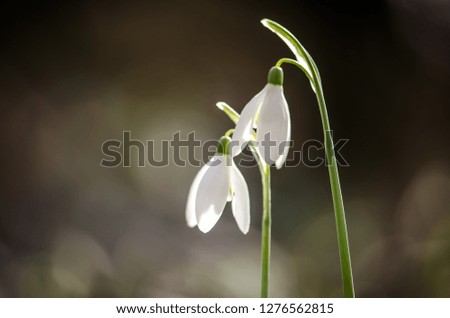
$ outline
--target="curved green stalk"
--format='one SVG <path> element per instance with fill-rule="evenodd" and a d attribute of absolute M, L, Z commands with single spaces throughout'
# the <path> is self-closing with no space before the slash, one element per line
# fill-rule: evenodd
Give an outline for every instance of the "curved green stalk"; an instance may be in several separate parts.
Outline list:
<path fill-rule="evenodd" d="M 269 289 L 270 264 L 271 230 L 271 197 L 270 174 L 270 166 L 263 161 L 257 148 L 251 140 L 249 143 L 249 147 L 258 164 L 261 176 L 262 183 L 263 203 L 262 230 L 261 255 L 261 298 L 267 298 Z M 219 102 L 215 105 L 221 110 L 236 124 L 240 116 L 231 106 L 224 102 Z M 230 135 L 234 132 L 234 128 L 227 131 L 226 136 Z"/>
<path fill-rule="evenodd" d="M 234 133 L 234 129 L 229 129 L 224 135 L 225 137 L 229 137 Z"/>
<path fill-rule="evenodd" d="M 292 33 L 282 26 L 275 22 L 267 19 L 261 21 L 263 25 L 278 35 L 288 46 L 297 58 L 297 63 L 291 62 L 294 60 L 288 59 L 282 59 L 276 64 L 279 66 L 284 63 L 288 63 L 293 64 L 300 68 L 310 80 L 317 99 L 320 112 L 324 135 L 325 143 L 325 148 L 335 215 L 339 249 L 344 296 L 347 297 L 355 297 L 351 264 L 349 245 L 347 228 L 341 188 L 337 163 L 334 151 L 334 145 L 331 134 L 331 130 L 319 71 L 314 61 L 310 55 Z"/>
<path fill-rule="evenodd" d="M 313 79 L 307 69 L 301 64 L 297 61 L 289 58 L 282 58 L 276 63 L 276 67 L 281 67 L 282 64 L 285 63 L 291 64 L 296 66 L 302 70 L 309 79 L 311 81 L 313 81 Z"/>

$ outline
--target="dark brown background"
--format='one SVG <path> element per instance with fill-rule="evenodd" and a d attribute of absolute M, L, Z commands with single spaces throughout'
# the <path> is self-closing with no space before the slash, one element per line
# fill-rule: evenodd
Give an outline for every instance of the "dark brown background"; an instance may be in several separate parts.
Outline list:
<path fill-rule="evenodd" d="M 164 297 L 185 296 L 258 296 L 261 195 L 258 169 L 243 169 L 252 197 L 252 229 L 246 237 L 239 232 L 228 207 L 218 225 L 206 235 L 185 225 L 184 208 L 188 190 L 198 167 L 100 168 L 102 142 L 112 138 L 120 139 L 123 130 L 130 130 L 134 139 L 163 141 L 179 130 L 183 136 L 194 130 L 201 141 L 218 138 L 233 125 L 213 104 L 224 99 L 240 111 L 247 101 L 264 86 L 267 71 L 279 58 L 292 55 L 279 39 L 259 24 L 260 18 L 268 17 L 288 27 L 304 44 L 315 59 L 321 71 L 335 138 L 351 139 L 343 152 L 351 167 L 341 169 L 357 295 L 364 297 L 450 297 L 450 167 L 449 132 L 450 3 L 436 0 L 340 2 L 311 0 L 305 1 L 147 1 L 112 4 L 106 1 L 34 3 L 2 2 L 0 38 L 0 152 L 0 295 L 5 297 L 90 296 Z M 323 167 L 313 169 L 302 166 L 273 172 L 273 252 L 271 296 L 322 297 L 341 295 L 339 262 L 327 170 Z M 290 105 L 296 149 L 307 139 L 322 138 L 320 120 L 314 96 L 303 74 L 289 66 L 285 66 L 285 93 Z"/>

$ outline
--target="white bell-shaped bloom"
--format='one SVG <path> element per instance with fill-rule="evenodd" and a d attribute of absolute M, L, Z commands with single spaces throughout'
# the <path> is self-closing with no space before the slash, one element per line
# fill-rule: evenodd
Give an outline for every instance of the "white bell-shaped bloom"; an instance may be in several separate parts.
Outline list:
<path fill-rule="evenodd" d="M 268 83 L 259 93 L 250 100 L 244 108 L 238 121 L 233 136 L 233 145 L 231 152 L 233 156 L 239 154 L 246 145 L 248 141 L 253 140 L 252 133 L 254 128 L 256 128 L 256 140 L 260 154 L 265 162 L 270 165 L 275 164 L 278 169 L 282 167 L 286 159 L 289 149 L 291 129 L 290 116 L 288 105 L 283 92 L 283 73 L 281 68 L 277 67 L 273 67 L 269 72 Z"/>
<path fill-rule="evenodd" d="M 186 218 L 188 226 L 193 227 L 197 226 L 202 232 L 207 233 L 212 229 L 219 219 L 222 214 L 227 202 L 231 201 L 233 215 L 239 228 L 244 234 L 248 233 L 250 225 L 250 203 L 248 187 L 242 174 L 235 165 L 231 156 L 228 150 L 228 146 L 231 141 L 229 137 L 222 137 L 219 143 L 217 154 L 198 172 L 191 186 L 187 202 L 186 211 Z"/>

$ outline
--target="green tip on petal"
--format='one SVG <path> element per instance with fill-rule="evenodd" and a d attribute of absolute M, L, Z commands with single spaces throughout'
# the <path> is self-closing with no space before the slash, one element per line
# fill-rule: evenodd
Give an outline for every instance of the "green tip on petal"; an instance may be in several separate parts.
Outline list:
<path fill-rule="evenodd" d="M 278 67 L 272 67 L 269 72 L 268 75 L 268 83 L 270 84 L 282 86 L 283 84 L 283 72 L 282 68 Z"/>
<path fill-rule="evenodd" d="M 229 147 L 228 147 L 231 141 L 230 137 L 226 136 L 224 136 L 220 138 L 220 139 L 217 146 L 217 153 L 221 154 L 228 155 L 230 154 L 229 149 Z"/>

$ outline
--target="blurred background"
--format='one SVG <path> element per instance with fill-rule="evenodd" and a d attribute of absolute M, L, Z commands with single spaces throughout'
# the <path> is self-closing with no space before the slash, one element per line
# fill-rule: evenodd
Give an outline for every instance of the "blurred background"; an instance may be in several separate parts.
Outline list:
<path fill-rule="evenodd" d="M 199 140 L 218 139 L 233 123 L 213 105 L 223 99 L 240 111 L 248 100 L 265 86 L 267 70 L 281 57 L 293 57 L 286 45 L 258 22 L 269 17 L 290 29 L 311 53 L 320 69 L 335 139 L 350 138 L 342 153 L 351 166 L 340 170 L 347 216 L 356 292 L 359 297 L 450 297 L 450 2 L 441 0 L 329 1 L 322 0 L 282 1 L 199 1 L 132 1 L 114 4 L 108 1 L 50 2 L 2 2 L 0 6 L 0 131 L 0 297 L 255 297 L 259 296 L 261 192 L 258 168 L 241 169 L 250 187 L 252 226 L 248 236 L 240 234 L 228 206 L 217 226 L 208 234 L 186 227 L 184 213 L 188 190 L 199 167 L 137 167 L 137 155 L 132 156 L 132 167 L 101 168 L 101 145 L 106 139 L 122 139 L 122 131 L 129 130 L 133 139 L 163 141 L 179 130 L 183 139 L 193 130 Z M 273 235 L 271 297 L 338 297 L 342 296 L 337 242 L 327 168 L 309 168 L 302 166 L 272 171 Z M 290 105 L 296 151 L 308 139 L 322 139 L 321 123 L 315 98 L 304 75 L 288 64 L 285 68 L 285 93 Z"/>

